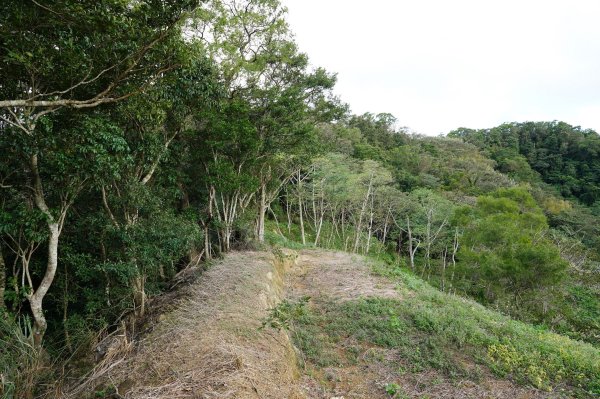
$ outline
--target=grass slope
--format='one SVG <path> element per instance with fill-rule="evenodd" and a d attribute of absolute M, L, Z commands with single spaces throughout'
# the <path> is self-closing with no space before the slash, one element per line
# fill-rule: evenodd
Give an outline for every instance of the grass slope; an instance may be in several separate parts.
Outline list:
<path fill-rule="evenodd" d="M 600 396 L 600 351 L 593 346 L 517 321 L 469 300 L 441 292 L 405 270 L 359 257 L 354 257 L 373 273 L 397 285 L 398 298 L 371 296 L 341 300 L 332 296 L 314 296 L 308 304 L 299 300 L 296 310 L 289 314 L 295 319 L 290 324 L 295 343 L 302 353 L 307 373 L 317 374 L 330 367 L 353 367 L 371 361 L 383 362 L 393 373 L 387 375 L 387 383 L 381 386 L 389 397 L 402 397 L 401 375 L 435 370 L 446 379 L 453 381 L 468 379 L 475 382 L 491 378 L 505 379 L 526 387 L 534 387 L 532 397 L 571 397 L 586 398 Z M 385 355 L 385 350 L 393 350 L 394 356 Z M 295 309 L 289 302 L 283 302 L 288 309 Z M 369 361 L 368 356 L 381 357 Z M 511 397 L 497 394 L 492 397 Z"/>

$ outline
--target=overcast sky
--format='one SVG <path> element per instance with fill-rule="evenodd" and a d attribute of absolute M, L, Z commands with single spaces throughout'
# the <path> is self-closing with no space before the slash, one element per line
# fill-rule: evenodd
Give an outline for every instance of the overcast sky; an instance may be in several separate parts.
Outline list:
<path fill-rule="evenodd" d="M 372 112 L 390 112 L 397 117 L 399 124 L 420 133 L 435 135 L 460 127 L 482 128 L 495 126 L 503 122 L 534 120 L 559 120 L 600 131 L 600 0 L 519 0 L 360 0 L 281 0 L 289 8 L 288 19 L 301 50 L 308 54 L 313 64 L 338 73 L 337 92 L 355 113 Z"/>

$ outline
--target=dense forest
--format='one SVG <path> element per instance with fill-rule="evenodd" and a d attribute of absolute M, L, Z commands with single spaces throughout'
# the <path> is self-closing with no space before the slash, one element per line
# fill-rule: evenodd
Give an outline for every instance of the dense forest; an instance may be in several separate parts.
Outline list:
<path fill-rule="evenodd" d="M 7 397 L 30 397 L 43 393 L 60 372 L 84 366 L 99 334 L 127 320 L 143 319 L 148 299 L 170 289 L 181 272 L 235 249 L 283 245 L 318 246 L 374 256 L 408 270 L 446 293 L 471 297 L 514 318 L 600 346 L 600 135 L 559 121 L 510 123 L 483 130 L 460 128 L 441 138 L 408 133 L 391 114 L 354 115 L 334 93 L 335 74 L 311 66 L 307 55 L 299 51 L 285 18 L 285 8 L 276 0 L 162 0 L 84 2 L 71 0 L 43 4 L 35 1 L 5 0 L 0 5 L 0 186 L 0 390 Z M 599 393 L 592 381 L 585 389 Z"/>

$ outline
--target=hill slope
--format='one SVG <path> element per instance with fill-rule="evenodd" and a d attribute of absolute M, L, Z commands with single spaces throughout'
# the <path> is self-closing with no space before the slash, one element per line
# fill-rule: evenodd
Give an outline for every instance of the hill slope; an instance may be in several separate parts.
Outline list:
<path fill-rule="evenodd" d="M 157 397 L 186 398 L 423 398 L 541 398 L 592 397 L 600 378 L 600 352 L 593 347 L 551 333 L 543 332 L 484 308 L 474 302 L 442 293 L 403 271 L 348 253 L 319 250 L 303 250 L 298 257 L 277 251 L 274 257 L 266 253 L 250 252 L 233 253 L 214 265 L 190 291 L 190 298 L 182 302 L 176 310 L 162 318 L 152 333 L 140 342 L 132 353 L 114 360 L 94 381 L 88 381 L 73 397 L 83 392 L 98 397 L 151 398 Z"/>

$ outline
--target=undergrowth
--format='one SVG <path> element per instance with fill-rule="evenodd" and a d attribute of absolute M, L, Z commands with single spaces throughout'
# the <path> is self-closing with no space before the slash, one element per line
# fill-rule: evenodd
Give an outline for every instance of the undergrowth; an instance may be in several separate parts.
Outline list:
<path fill-rule="evenodd" d="M 478 361 L 485 364 L 500 377 L 509 377 L 523 384 L 529 384 L 548 391 L 567 385 L 581 395 L 600 395 L 600 351 L 591 344 L 585 343 L 514 320 L 497 312 L 488 309 L 473 301 L 441 292 L 405 270 L 376 262 L 373 266 L 374 272 L 396 280 L 404 293 L 403 300 L 390 305 L 412 329 L 427 333 L 433 341 L 443 347 L 450 347 L 469 354 Z"/>

